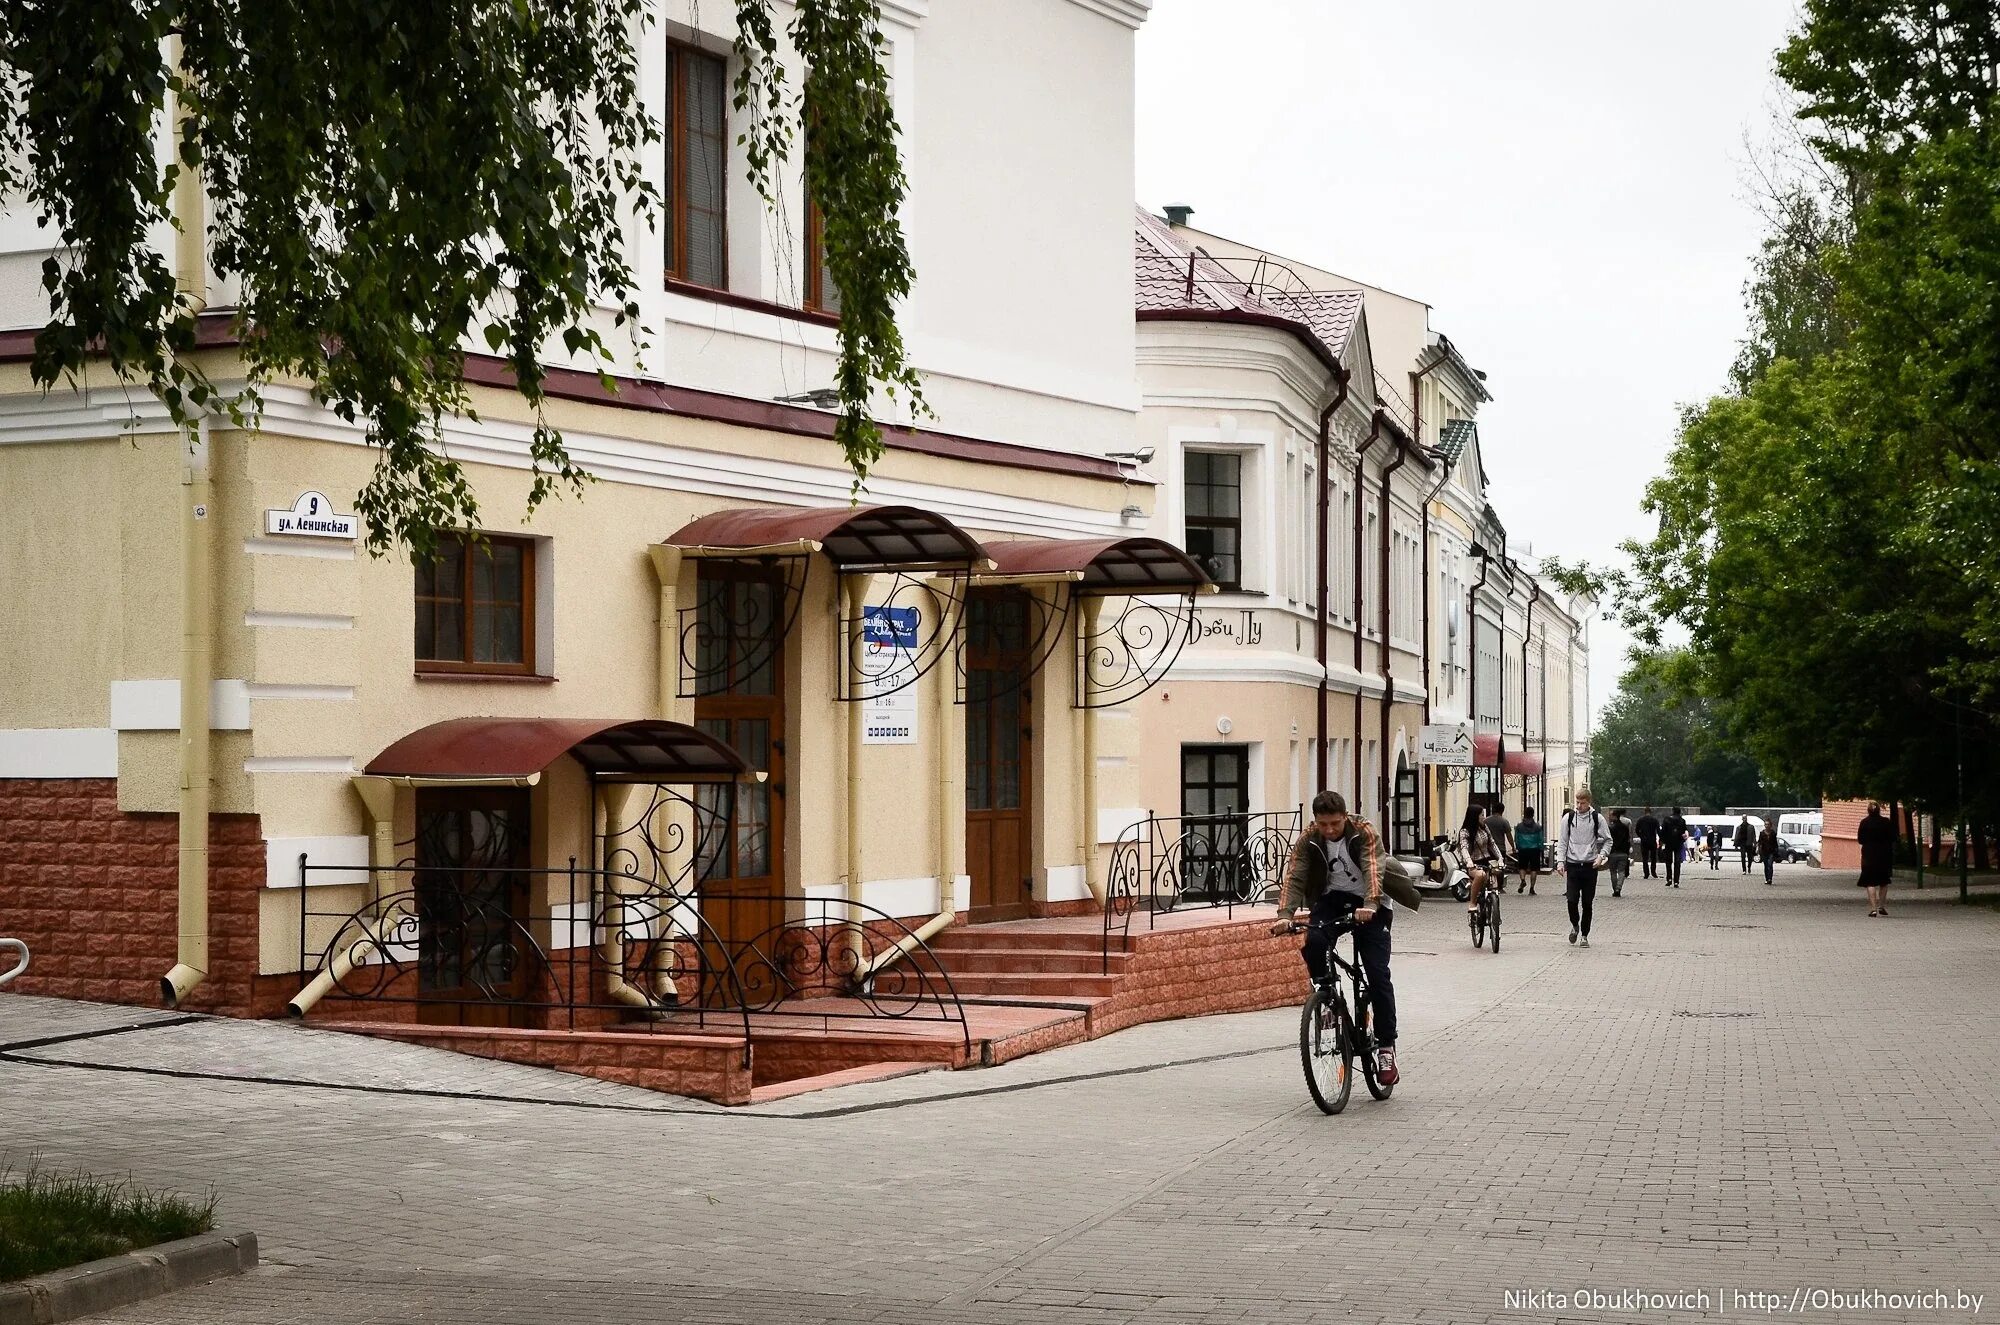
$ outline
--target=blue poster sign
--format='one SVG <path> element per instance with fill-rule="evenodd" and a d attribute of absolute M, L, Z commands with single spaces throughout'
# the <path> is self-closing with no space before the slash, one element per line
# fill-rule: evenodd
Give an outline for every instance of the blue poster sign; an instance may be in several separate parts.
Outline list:
<path fill-rule="evenodd" d="M 868 605 L 863 608 L 862 630 L 864 642 L 870 646 L 916 649 L 920 612 L 914 607 L 903 607 Z"/>

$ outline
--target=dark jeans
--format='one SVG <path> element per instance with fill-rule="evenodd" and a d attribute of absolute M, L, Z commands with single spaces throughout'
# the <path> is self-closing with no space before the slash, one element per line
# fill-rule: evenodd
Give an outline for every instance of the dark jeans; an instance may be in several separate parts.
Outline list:
<path fill-rule="evenodd" d="M 1681 845 L 1669 842 L 1665 847 L 1664 852 L 1667 872 L 1666 877 L 1668 883 L 1678 883 L 1681 877 L 1684 853 Z"/>
<path fill-rule="evenodd" d="M 1376 1039 L 1381 1046 L 1393 1046 L 1397 1036 L 1396 1010 L 1390 970 L 1392 912 L 1386 908 L 1379 909 L 1371 920 L 1354 931 L 1356 948 L 1367 982 Z M 1329 926 L 1347 917 L 1356 906 L 1356 898 L 1329 890 L 1313 906 L 1302 949 L 1305 963 L 1316 981 L 1328 974 Z"/>
<path fill-rule="evenodd" d="M 1597 887 L 1598 871 L 1594 863 L 1566 863 L 1568 909 L 1572 924 L 1585 937 L 1589 936 L 1595 894 Z"/>
<path fill-rule="evenodd" d="M 1772 883 L 1774 876 L 1775 857 L 1766 855 L 1762 860 L 1764 876 L 1766 883 Z"/>
<path fill-rule="evenodd" d="M 1660 855 L 1660 848 L 1656 842 L 1647 842 L 1642 840 L 1640 844 L 1640 856 L 1643 878 L 1656 878 Z"/>
<path fill-rule="evenodd" d="M 1747 847 L 1739 847 L 1738 849 L 1741 860 L 1741 870 L 1745 873 L 1751 872 L 1752 849 Z"/>

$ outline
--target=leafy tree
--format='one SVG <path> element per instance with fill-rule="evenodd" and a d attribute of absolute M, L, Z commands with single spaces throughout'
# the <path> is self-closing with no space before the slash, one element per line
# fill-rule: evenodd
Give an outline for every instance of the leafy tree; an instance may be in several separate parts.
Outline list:
<path fill-rule="evenodd" d="M 2000 811 L 2000 483 L 2000 137 L 1993 115 L 2000 56 L 2000 10 L 1994 3 L 1807 0 L 1804 26 L 1780 55 L 1779 68 L 1799 96 L 1808 139 L 1833 186 L 1787 187 L 1747 292 L 1751 327 L 1728 393 L 1688 409 L 1666 470 L 1647 488 L 1656 534 L 1626 545 L 1634 565 L 1620 609 L 1643 638 L 1658 640 L 1665 620 L 1687 626 L 1687 661 L 1670 675 L 1676 692 L 1721 704 L 1744 751 L 1772 775 L 1831 794 L 1906 799 L 1949 814 L 1958 804 L 1956 768 L 1963 750 L 1968 807 L 1976 823 Z"/>
<path fill-rule="evenodd" d="M 1664 807 L 1675 805 L 1718 814 L 1731 805 L 1792 803 L 1812 800 L 1763 776 L 1756 761 L 1733 742 L 1727 717 L 1715 702 L 1687 692 L 1686 678 L 1675 675 L 1690 663 L 1685 654 L 1658 651 L 1635 653 L 1592 738 L 1593 782 L 1603 804 Z"/>
<path fill-rule="evenodd" d="M 657 202 L 640 163 L 661 137 L 637 98 L 637 44 L 650 29 L 645 0 L 12 0 L 0 39 L 0 193 L 33 207 L 55 231 L 43 275 L 52 315 L 36 340 L 31 372 L 44 387 L 75 380 L 100 356 L 118 376 L 145 382 L 184 426 L 209 410 L 254 419 L 261 384 L 300 379 L 341 417 L 362 422 L 380 455 L 358 503 L 372 550 L 431 547 L 435 530 L 478 525 L 478 504 L 461 465 L 437 445 L 443 417 L 474 412 L 462 372 L 468 340 L 500 352 L 539 419 L 550 347 L 596 362 L 609 387 L 610 335 L 640 336 L 635 283 L 622 242 L 628 213 L 651 223 Z M 905 188 L 874 0 L 797 0 L 787 32 L 807 71 L 795 89 L 780 66 L 774 0 L 734 0 L 751 174 L 768 197 L 774 168 L 802 136 L 809 190 L 825 218 L 828 269 L 841 290 L 838 439 L 860 483 L 882 447 L 868 408 L 875 387 L 923 401 L 893 316 L 913 276 L 898 218 Z M 215 276 L 236 290 L 233 317 L 247 389 L 220 388 L 199 353 L 201 307 L 153 240 L 178 222 L 172 202 L 181 171 L 197 171 L 214 204 L 207 235 Z M 557 429 L 543 420 L 533 432 L 530 507 L 584 482 Z M 179 128 L 173 161 L 157 159 L 155 129 L 169 121 Z"/>

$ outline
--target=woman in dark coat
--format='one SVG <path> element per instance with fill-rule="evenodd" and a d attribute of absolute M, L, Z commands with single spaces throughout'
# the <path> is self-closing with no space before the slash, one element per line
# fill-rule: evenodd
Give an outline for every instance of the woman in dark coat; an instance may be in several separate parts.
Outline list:
<path fill-rule="evenodd" d="M 1858 884 L 1868 890 L 1871 917 L 1887 915 L 1886 890 L 1891 881 L 1895 841 L 1894 825 L 1882 814 L 1879 802 L 1870 801 L 1866 815 L 1856 830 L 1856 839 L 1860 849 L 1861 869 Z"/>

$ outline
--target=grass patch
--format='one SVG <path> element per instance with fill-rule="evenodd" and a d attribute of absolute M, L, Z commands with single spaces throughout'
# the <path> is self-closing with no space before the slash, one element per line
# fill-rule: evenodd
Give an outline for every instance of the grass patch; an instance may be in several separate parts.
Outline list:
<path fill-rule="evenodd" d="M 0 1283 L 20 1279 L 212 1230 L 215 1201 L 212 1196 L 197 1201 L 124 1183 L 103 1182 L 83 1174 L 57 1174 L 31 1168 L 23 1174 L 0 1168 Z"/>

